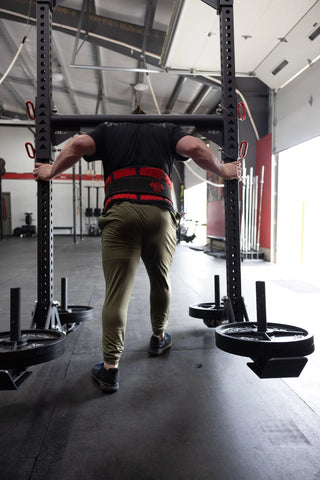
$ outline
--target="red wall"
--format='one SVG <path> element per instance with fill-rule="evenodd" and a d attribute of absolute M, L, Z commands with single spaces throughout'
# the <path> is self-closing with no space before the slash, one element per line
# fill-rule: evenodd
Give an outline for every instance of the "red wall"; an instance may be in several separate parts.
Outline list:
<path fill-rule="evenodd" d="M 225 227 L 224 204 L 224 200 L 217 200 L 215 201 L 208 201 L 207 220 L 207 235 L 210 236 L 225 237 Z"/>
<path fill-rule="evenodd" d="M 209 184 L 207 186 L 207 235 L 210 236 L 225 237 L 225 226 L 224 203 L 224 189 L 214 187 Z M 214 174 L 207 172 L 207 179 L 212 182 L 218 184 L 218 183 L 223 184 L 223 179 Z"/>
<path fill-rule="evenodd" d="M 264 178 L 262 202 L 261 224 L 260 237 L 260 246 L 269 250 L 271 246 L 271 187 L 272 165 L 272 135 L 270 134 L 258 140 L 256 147 L 256 174 L 259 178 L 259 189 L 260 189 L 261 171 L 261 167 L 264 166 Z M 259 192 L 259 200 L 260 198 L 260 191 Z"/>

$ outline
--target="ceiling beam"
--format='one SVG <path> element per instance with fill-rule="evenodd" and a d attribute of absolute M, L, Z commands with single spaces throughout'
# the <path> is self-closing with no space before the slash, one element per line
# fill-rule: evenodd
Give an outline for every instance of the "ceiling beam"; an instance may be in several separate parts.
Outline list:
<path fill-rule="evenodd" d="M 126 106 L 130 106 L 130 101 L 126 100 L 122 98 L 118 98 L 106 96 L 104 96 L 104 100 L 109 103 Z M 10 84 L 22 84 L 32 86 L 32 83 L 30 79 L 26 79 L 20 78 L 14 76 L 8 75 L 6 80 L 10 81 Z M 96 94 L 93 92 L 89 92 L 81 90 L 71 89 L 73 94 L 80 97 L 93 99 L 96 98 Z M 68 93 L 68 89 L 63 85 L 54 85 L 52 90 L 60 92 Z M 4 86 L 5 82 L 4 84 L 1 86 Z M 0 73 L 1 76 L 1 70 Z"/>
<path fill-rule="evenodd" d="M 80 38 L 91 42 L 95 44 L 130 57 L 139 60 L 144 37 L 144 27 L 139 25 L 93 14 L 89 14 L 90 30 L 88 37 L 85 31 L 80 31 Z M 64 7 L 61 5 L 54 8 L 52 28 L 67 34 L 74 36 L 78 29 L 79 10 Z M 0 7 L 0 18 L 5 18 L 13 21 L 25 23 L 28 17 L 27 13 L 29 9 L 30 0 L 10 0 L 10 3 L 4 8 Z M 148 34 L 148 51 L 146 51 L 147 62 L 153 65 L 159 65 L 159 61 L 165 37 L 165 32 L 151 28 Z M 35 6 L 32 5 L 29 23 L 31 26 L 36 24 Z"/>
<path fill-rule="evenodd" d="M 63 76 L 63 80 L 66 90 L 66 92 L 71 102 L 74 114 L 80 114 L 80 108 L 76 96 L 72 87 L 72 82 L 68 71 L 65 67 L 61 56 L 58 48 L 53 37 L 52 40 L 52 50 L 54 59 L 55 59 L 59 69 L 60 69 Z"/>
<path fill-rule="evenodd" d="M 173 91 L 166 105 L 164 114 L 170 114 L 172 111 L 177 100 L 180 95 L 185 84 L 187 80 L 188 79 L 184 76 L 179 76 Z"/>
<path fill-rule="evenodd" d="M 101 114 L 107 114 L 107 105 L 105 101 L 107 94 L 106 84 L 104 79 L 104 75 L 102 70 L 97 70 L 96 72 L 98 81 L 97 98 L 95 113 L 98 114 L 99 112 L 99 107 L 101 104 Z M 100 66 L 102 65 L 100 47 L 92 43 L 93 57 L 94 55 L 94 61 L 96 65 Z M 95 0 L 91 0 L 90 9 L 90 13 L 96 15 L 96 9 Z"/>
<path fill-rule="evenodd" d="M 213 89 L 215 89 L 215 93 L 213 96 L 212 100 L 212 104 L 209 109 L 208 108 L 207 114 L 215 114 L 217 109 L 220 105 L 221 101 L 221 82 L 219 78 L 213 77 L 211 81 L 208 77 L 204 77 L 199 75 L 200 76 L 188 76 L 189 80 L 197 82 L 212 88 Z"/>
<path fill-rule="evenodd" d="M 91 29 L 89 17 L 96 14 L 95 0 L 83 0 L 77 28 L 71 62 L 71 66 L 76 66 L 76 57 L 82 47 L 83 43 L 79 46 L 79 41 L 81 37 L 81 31 L 85 30 L 86 40 L 88 37 Z M 104 81 L 102 71 L 98 68 L 96 68 L 94 72 L 97 81 L 96 92 L 96 100 L 95 115 L 99 112 L 100 103 L 102 106 L 102 114 L 106 114 L 105 102 L 104 101 L 105 94 Z M 90 42 L 93 59 L 93 65 L 97 67 L 101 67 L 101 57 L 99 47 L 95 44 Z"/>
<path fill-rule="evenodd" d="M 192 101 L 187 109 L 186 108 L 185 114 L 192 114 L 196 112 L 202 103 L 211 91 L 213 87 L 204 84 L 196 96 Z"/>
<path fill-rule="evenodd" d="M 152 27 L 154 19 L 157 2 L 157 0 L 148 0 L 146 8 L 144 23 L 144 31 L 143 38 L 141 46 L 141 52 L 140 57 L 138 61 L 138 69 L 145 69 L 147 68 L 145 56 L 146 54 L 147 44 Z M 140 103 L 141 93 L 137 94 L 137 92 L 132 88 L 132 93 L 134 96 L 131 103 Z M 136 79 L 135 83 L 144 83 L 144 73 L 138 72 L 136 75 Z"/>

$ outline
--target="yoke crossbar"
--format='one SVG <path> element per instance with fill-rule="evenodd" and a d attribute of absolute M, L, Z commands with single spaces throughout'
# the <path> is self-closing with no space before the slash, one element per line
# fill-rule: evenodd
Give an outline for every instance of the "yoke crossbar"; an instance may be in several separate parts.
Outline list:
<path fill-rule="evenodd" d="M 147 114 L 141 115 L 136 115 L 131 114 L 127 115 L 53 115 L 51 118 L 51 126 L 53 130 L 64 130 L 64 131 L 77 129 L 80 127 L 93 127 L 103 122 L 120 123 L 137 123 L 141 124 L 148 123 L 171 123 L 182 126 L 192 126 L 196 128 L 196 130 L 216 130 L 220 132 L 223 131 L 224 120 L 222 115 L 207 114 L 203 115 L 185 115 L 187 114 L 177 115 L 166 114 L 162 115 L 151 115 Z"/>

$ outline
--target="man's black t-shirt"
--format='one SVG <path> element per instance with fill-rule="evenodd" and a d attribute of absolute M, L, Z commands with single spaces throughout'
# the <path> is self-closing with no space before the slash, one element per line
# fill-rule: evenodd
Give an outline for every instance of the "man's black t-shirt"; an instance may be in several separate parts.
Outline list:
<path fill-rule="evenodd" d="M 138 123 L 111 123 L 107 122 L 97 126 L 96 128 L 88 133 L 93 139 L 96 145 L 96 151 L 94 155 L 84 157 L 86 161 L 102 160 L 105 180 L 114 171 L 130 166 L 145 166 L 158 168 L 164 170 L 171 179 L 172 167 L 174 160 L 186 160 L 186 158 L 176 153 L 176 145 L 180 139 L 187 135 L 181 128 L 173 124 L 167 123 Z"/>
<path fill-rule="evenodd" d="M 96 153 L 92 156 L 85 156 L 86 161 L 102 160 L 103 164 L 105 180 L 113 171 L 130 166 L 143 165 L 163 169 L 171 177 L 172 164 L 174 160 L 186 160 L 186 158 L 176 153 L 176 145 L 179 140 L 188 134 L 175 124 L 152 124 L 148 123 L 144 124 L 124 123 L 104 123 L 99 125 L 93 130 L 87 133 L 94 139 L 96 146 Z"/>

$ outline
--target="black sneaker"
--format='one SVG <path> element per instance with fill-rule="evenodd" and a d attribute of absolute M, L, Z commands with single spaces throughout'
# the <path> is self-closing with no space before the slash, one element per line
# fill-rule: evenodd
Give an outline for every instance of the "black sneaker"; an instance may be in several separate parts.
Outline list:
<path fill-rule="evenodd" d="M 107 371 L 104 367 L 104 361 L 98 363 L 93 367 L 92 372 L 92 376 L 95 381 L 99 384 L 101 389 L 105 392 L 110 393 L 116 392 L 119 388 L 119 368 L 109 368 Z"/>
<path fill-rule="evenodd" d="M 149 354 L 154 355 L 160 355 L 166 350 L 172 346 L 172 342 L 171 338 L 169 334 L 165 333 L 163 340 L 153 335 L 152 336 L 150 340 L 149 351 L 148 349 Z"/>

